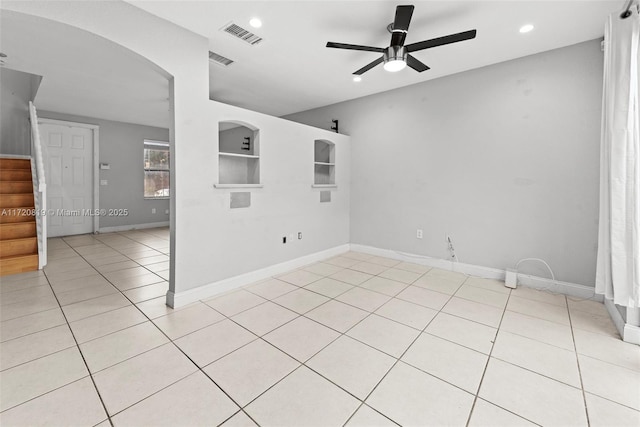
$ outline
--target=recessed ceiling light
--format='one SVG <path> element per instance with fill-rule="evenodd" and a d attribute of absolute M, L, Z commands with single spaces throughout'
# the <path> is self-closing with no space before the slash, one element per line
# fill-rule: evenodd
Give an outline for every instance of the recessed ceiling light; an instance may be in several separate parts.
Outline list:
<path fill-rule="evenodd" d="M 354 76 L 353 79 L 354 82 L 361 82 L 362 80 L 363 79 L 359 76 Z"/>
<path fill-rule="evenodd" d="M 523 26 L 522 26 L 519 31 L 521 33 L 527 33 L 533 30 L 534 28 L 535 27 L 531 24 L 527 24 Z"/>
<path fill-rule="evenodd" d="M 262 21 L 258 18 L 253 17 L 249 22 L 250 25 L 255 28 L 260 28 L 262 25 Z"/>

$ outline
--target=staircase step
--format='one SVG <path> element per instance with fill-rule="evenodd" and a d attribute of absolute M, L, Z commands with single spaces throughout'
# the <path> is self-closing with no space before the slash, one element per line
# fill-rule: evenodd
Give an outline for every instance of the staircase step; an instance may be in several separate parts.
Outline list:
<path fill-rule="evenodd" d="M 31 169 L 31 164 L 30 159 L 26 159 L 4 158 L 0 158 L 0 169 Z"/>
<path fill-rule="evenodd" d="M 35 222 L 34 209 L 33 205 L 32 207 L 0 208 L 0 224 L 12 223 L 31 222 Z"/>
<path fill-rule="evenodd" d="M 33 186 L 32 181 L 0 181 L 0 194 L 7 194 L 28 193 L 33 192 Z"/>
<path fill-rule="evenodd" d="M 30 238 L 25 238 L 6 240 L 0 240 L 0 259 L 20 255 L 24 255 L 37 254 L 37 237 L 28 237 Z"/>
<path fill-rule="evenodd" d="M 23 169 L 19 168 L 19 169 L 0 168 L 0 181 L 27 181 L 32 179 L 32 174 L 30 169 Z"/>
<path fill-rule="evenodd" d="M 33 193 L 23 193 L 21 194 L 0 194 L 0 208 L 11 208 L 23 206 L 34 206 L 34 200 Z"/>
<path fill-rule="evenodd" d="M 2 276 L 30 271 L 34 271 L 38 269 L 38 254 L 31 254 L 29 255 L 23 255 L 0 258 L 0 276 Z"/>
<path fill-rule="evenodd" d="M 19 222 L 17 223 L 0 224 L 0 240 L 5 240 L 18 239 L 32 237 L 37 237 L 37 231 L 35 222 Z"/>

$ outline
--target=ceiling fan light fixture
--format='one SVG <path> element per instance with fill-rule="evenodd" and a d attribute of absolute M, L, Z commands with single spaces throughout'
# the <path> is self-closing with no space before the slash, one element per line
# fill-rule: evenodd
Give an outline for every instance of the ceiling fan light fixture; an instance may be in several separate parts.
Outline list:
<path fill-rule="evenodd" d="M 384 64 L 384 69 L 389 72 L 396 72 L 400 71 L 406 67 L 406 58 L 407 54 L 404 46 L 391 46 L 384 50 L 383 56 Z"/>

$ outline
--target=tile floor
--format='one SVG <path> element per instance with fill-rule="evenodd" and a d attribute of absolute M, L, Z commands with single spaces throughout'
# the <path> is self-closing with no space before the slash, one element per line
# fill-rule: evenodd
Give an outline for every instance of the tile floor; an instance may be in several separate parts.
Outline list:
<path fill-rule="evenodd" d="M 622 343 L 602 304 L 524 288 L 511 291 L 499 282 L 351 252 L 175 310 L 164 305 L 168 276 L 168 229 L 156 229 L 50 240 L 50 262 L 45 270 L 6 277 L 1 279 L 0 422 L 3 426 L 22 425 L 98 426 L 213 425 L 236 426 L 438 426 L 443 425 L 478 426 L 545 425 L 640 426 L 640 347 Z"/>

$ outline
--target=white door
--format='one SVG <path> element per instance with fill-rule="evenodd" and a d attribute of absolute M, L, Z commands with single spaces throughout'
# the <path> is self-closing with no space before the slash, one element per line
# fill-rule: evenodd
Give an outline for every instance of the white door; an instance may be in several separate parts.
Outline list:
<path fill-rule="evenodd" d="M 48 237 L 65 236 L 89 233 L 93 232 L 93 219 L 91 215 L 93 207 L 93 130 L 88 128 L 46 123 L 40 123 L 39 127 L 42 142 L 47 191 L 47 207 Z"/>

